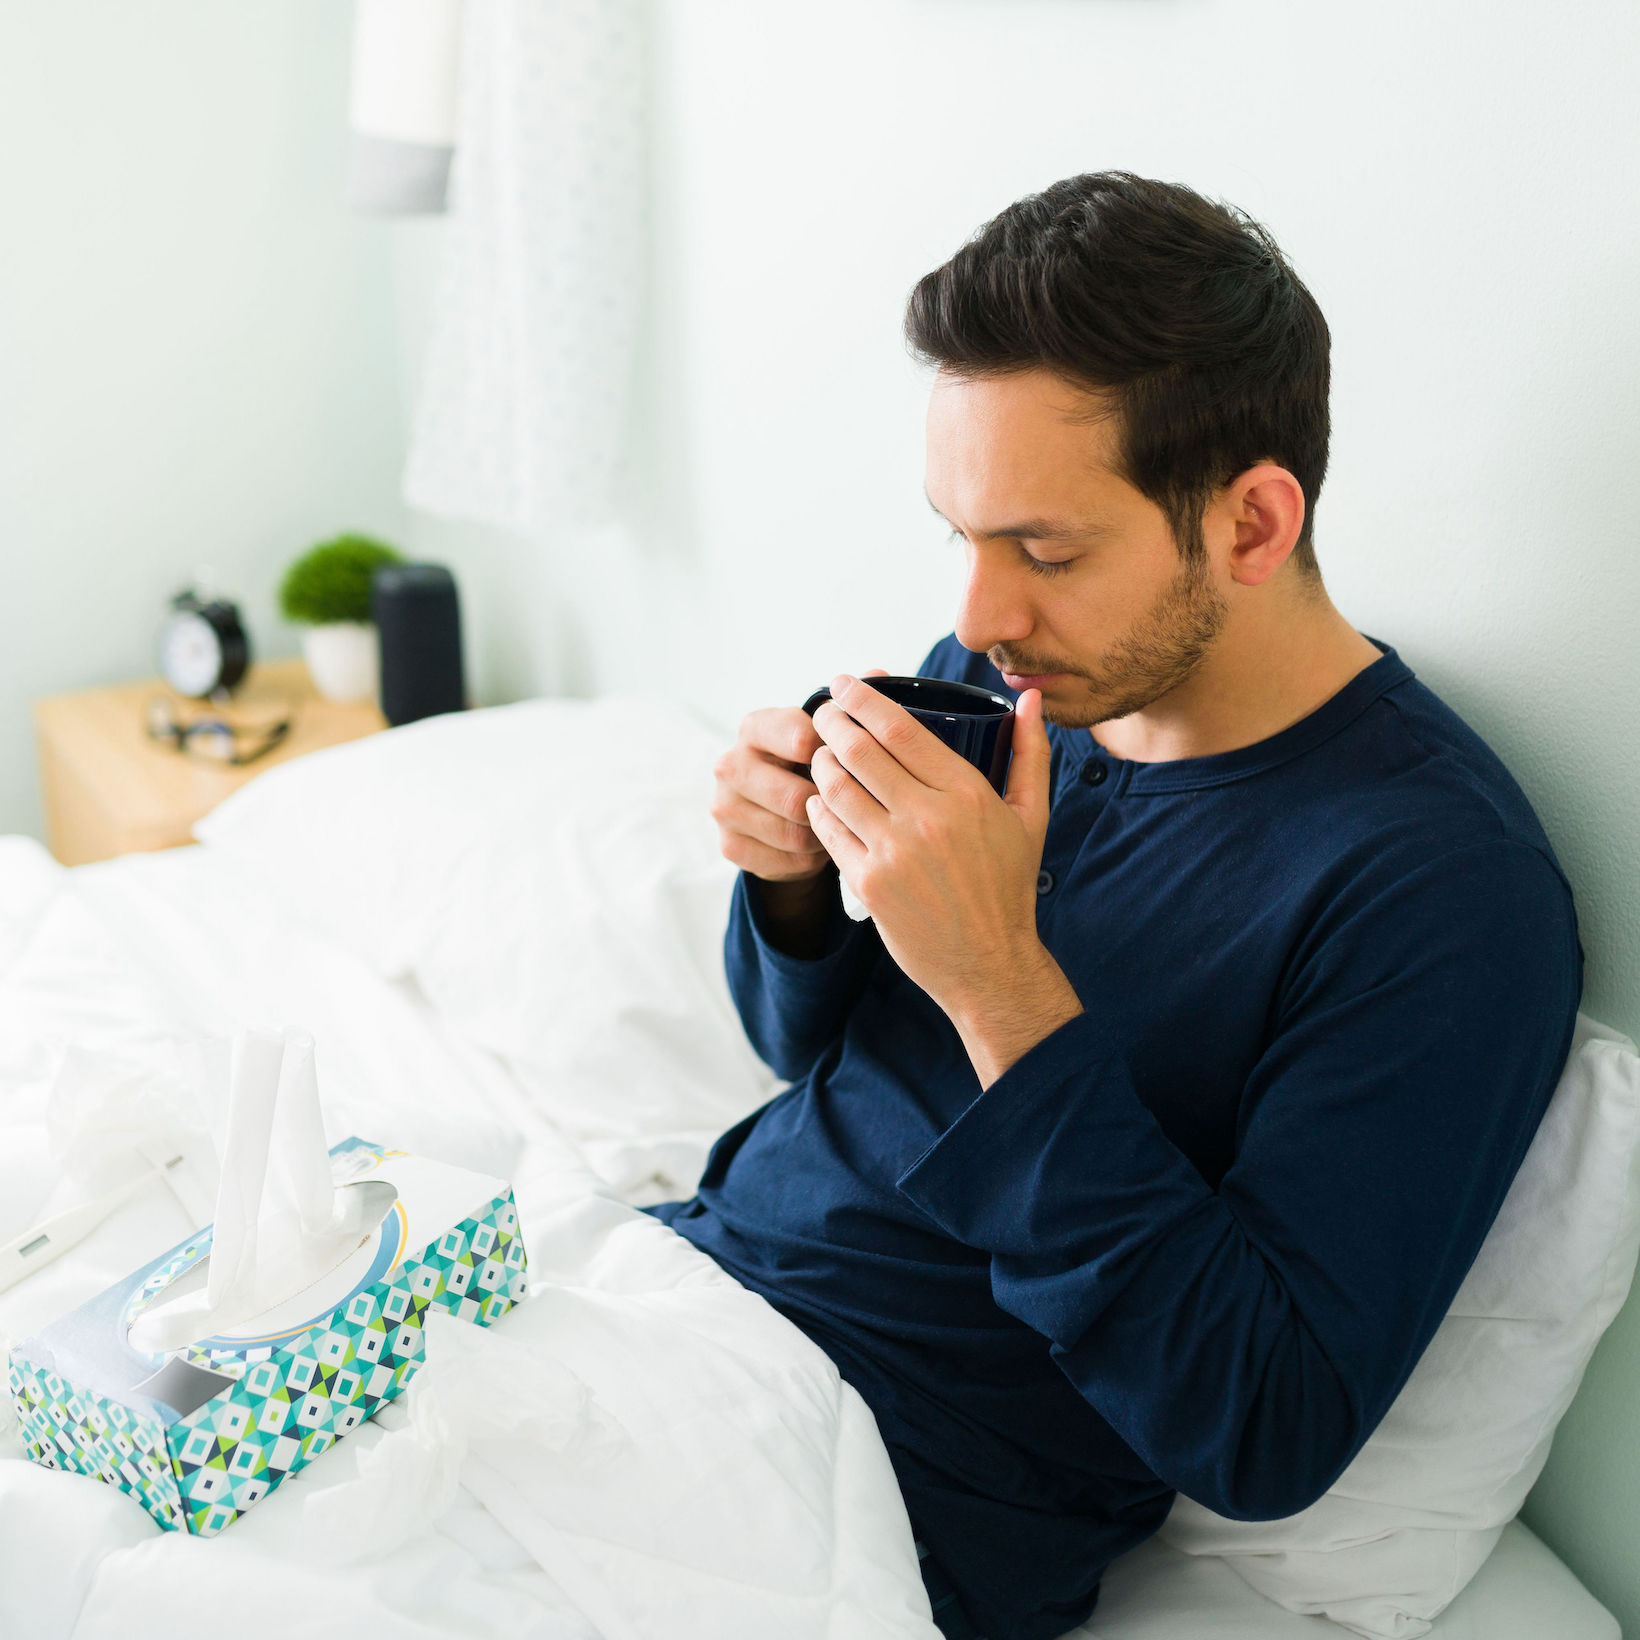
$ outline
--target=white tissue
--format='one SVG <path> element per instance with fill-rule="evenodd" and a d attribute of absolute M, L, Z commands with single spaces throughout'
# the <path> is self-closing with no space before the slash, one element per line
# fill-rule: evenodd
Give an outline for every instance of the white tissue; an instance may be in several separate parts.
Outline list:
<path fill-rule="evenodd" d="M 871 914 L 857 896 L 846 880 L 839 875 L 839 885 L 843 908 L 848 916 L 857 923 L 870 920 Z"/>
<path fill-rule="evenodd" d="M 154 1355 L 234 1329 L 310 1286 L 356 1251 L 383 1216 L 381 1198 L 366 1189 L 334 1186 L 319 1104 L 313 1040 L 306 1032 L 244 1030 L 231 1040 L 213 1037 L 191 1052 L 199 1102 L 211 1125 L 220 1167 L 213 1236 L 204 1285 L 150 1307 L 131 1327 L 133 1346 Z"/>

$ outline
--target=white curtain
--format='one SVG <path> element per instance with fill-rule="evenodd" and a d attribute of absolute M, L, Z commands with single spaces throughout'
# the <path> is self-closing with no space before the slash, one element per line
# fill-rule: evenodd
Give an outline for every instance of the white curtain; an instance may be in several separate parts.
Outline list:
<path fill-rule="evenodd" d="M 646 56 L 643 0 L 466 0 L 462 39 L 460 114 L 439 296 L 416 406 L 405 483 L 406 500 L 425 511 L 525 530 L 556 523 L 593 526 L 610 518 L 625 456 L 633 370 L 645 280 Z"/>

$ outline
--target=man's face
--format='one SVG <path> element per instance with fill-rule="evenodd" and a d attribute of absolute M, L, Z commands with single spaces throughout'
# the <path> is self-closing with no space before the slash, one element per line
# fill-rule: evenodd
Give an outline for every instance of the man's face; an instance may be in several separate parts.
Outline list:
<path fill-rule="evenodd" d="M 964 381 L 941 372 L 928 411 L 926 489 L 930 500 L 964 542 L 968 573 L 954 630 L 964 647 L 985 653 L 1013 688 L 1041 688 L 1046 717 L 1066 727 L 1086 727 L 1146 708 L 1185 679 L 1212 647 L 1229 610 L 1206 561 L 1184 563 L 1163 511 L 1114 471 L 1116 428 L 1113 419 L 1087 420 L 1092 400 L 1044 370 Z"/>

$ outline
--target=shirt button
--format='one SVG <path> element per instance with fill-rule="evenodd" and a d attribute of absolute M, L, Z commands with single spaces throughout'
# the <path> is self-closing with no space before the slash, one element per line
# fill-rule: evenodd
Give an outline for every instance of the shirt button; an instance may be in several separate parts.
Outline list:
<path fill-rule="evenodd" d="M 1045 895 L 1051 891 L 1055 884 L 1054 875 L 1049 871 L 1044 869 L 1039 871 L 1036 883 L 1036 888 L 1038 895 Z"/>
<path fill-rule="evenodd" d="M 1081 766 L 1080 777 L 1083 782 L 1091 786 L 1096 786 L 1104 782 L 1108 775 L 1107 766 L 1097 758 L 1090 758 Z"/>

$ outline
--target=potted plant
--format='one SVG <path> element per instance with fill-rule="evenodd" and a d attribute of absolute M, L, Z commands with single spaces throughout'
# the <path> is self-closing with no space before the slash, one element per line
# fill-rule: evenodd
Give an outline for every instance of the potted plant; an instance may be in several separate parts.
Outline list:
<path fill-rule="evenodd" d="M 303 652 L 316 689 L 327 699 L 340 702 L 358 702 L 374 699 L 378 691 L 379 653 L 376 630 L 371 618 L 371 584 L 374 571 L 384 564 L 402 562 L 401 554 L 387 544 L 360 534 L 345 534 L 317 544 L 290 564 L 279 589 L 280 609 L 287 620 L 304 626 Z"/>

